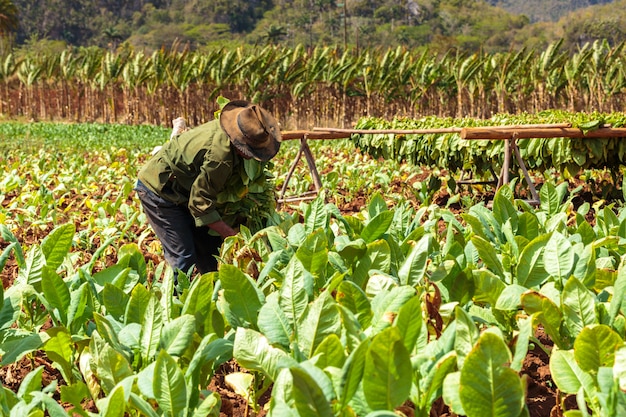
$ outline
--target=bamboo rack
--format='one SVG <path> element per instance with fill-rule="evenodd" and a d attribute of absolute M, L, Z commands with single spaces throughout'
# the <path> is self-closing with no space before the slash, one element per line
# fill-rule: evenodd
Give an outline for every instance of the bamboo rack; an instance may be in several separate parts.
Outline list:
<path fill-rule="evenodd" d="M 322 183 L 315 163 L 315 159 L 307 143 L 309 139 L 318 140 L 346 139 L 355 134 L 426 134 L 449 133 L 459 134 L 462 139 L 469 140 L 506 140 L 503 165 L 500 174 L 497 179 L 496 189 L 509 182 L 509 173 L 513 156 L 519 166 L 529 187 L 532 197 L 528 202 L 533 205 L 540 205 L 539 196 L 526 167 L 517 145 L 517 139 L 546 138 L 557 138 L 561 137 L 574 138 L 597 138 L 626 137 L 626 128 L 616 128 L 606 125 L 588 132 L 573 127 L 568 123 L 548 124 L 508 125 L 460 128 L 456 127 L 425 129 L 350 129 L 314 127 L 312 131 L 306 130 L 299 130 L 282 132 L 282 140 L 300 140 L 300 147 L 297 155 L 290 168 L 280 193 L 278 203 L 315 199 L 322 187 Z M 310 191 L 296 197 L 285 198 L 285 191 L 299 161 L 304 156 L 306 160 L 314 182 L 315 191 Z M 465 184 L 473 181 L 460 181 Z"/>

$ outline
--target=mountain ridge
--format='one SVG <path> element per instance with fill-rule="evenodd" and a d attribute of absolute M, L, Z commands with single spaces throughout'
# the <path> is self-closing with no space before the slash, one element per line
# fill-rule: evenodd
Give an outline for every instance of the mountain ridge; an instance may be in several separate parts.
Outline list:
<path fill-rule="evenodd" d="M 613 0 L 528 0 L 521 1 L 517 0 L 487 0 L 488 3 L 496 7 L 500 7 L 509 12 L 518 15 L 525 15 L 530 18 L 530 22 L 545 21 L 551 21 L 555 22 L 573 11 L 592 6 L 608 4 L 613 2 Z"/>

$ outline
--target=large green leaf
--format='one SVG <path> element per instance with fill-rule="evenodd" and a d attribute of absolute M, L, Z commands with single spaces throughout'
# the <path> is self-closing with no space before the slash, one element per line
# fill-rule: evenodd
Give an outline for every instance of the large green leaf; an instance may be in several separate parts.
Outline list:
<path fill-rule="evenodd" d="M 509 221 L 511 225 L 513 232 L 516 232 L 518 227 L 518 214 L 510 198 L 505 194 L 511 194 L 511 189 L 506 185 L 499 188 L 494 197 L 493 202 L 492 209 L 494 216 L 502 225 Z"/>
<path fill-rule="evenodd" d="M 282 310 L 294 329 L 296 327 L 296 323 L 304 313 L 308 305 L 310 297 L 312 297 L 313 287 L 313 279 L 310 273 L 306 271 L 300 261 L 292 257 L 285 271 L 285 275 L 283 284 L 279 290 L 280 294 L 279 303 Z"/>
<path fill-rule="evenodd" d="M 99 415 L 103 417 L 122 417 L 125 415 L 126 403 L 124 389 L 122 385 L 117 385 L 113 390 L 108 396 L 101 399 L 97 401 L 97 405 L 100 413 Z"/>
<path fill-rule="evenodd" d="M 126 378 L 135 375 L 127 359 L 119 351 L 107 344 L 104 344 L 101 349 L 94 358 L 96 365 L 95 373 L 98 378 L 103 391 L 108 394 L 115 388 L 115 386 Z"/>
<path fill-rule="evenodd" d="M 456 333 L 454 340 L 454 348 L 457 355 L 458 368 L 462 368 L 465 359 L 472 349 L 479 337 L 479 331 L 471 316 L 461 307 L 457 306 L 454 310 L 456 319 L 455 331 Z"/>
<path fill-rule="evenodd" d="M 40 391 L 36 391 L 32 393 L 34 399 L 32 403 L 34 404 L 41 403 L 46 412 L 49 417 L 69 417 L 67 412 L 60 403 L 46 392 Z M 22 414 L 18 411 L 12 414 L 18 415 Z M 15 411 L 15 409 L 11 411 Z"/>
<path fill-rule="evenodd" d="M 611 322 L 613 322 L 621 310 L 624 313 L 626 305 L 626 259 L 622 259 L 619 266 L 616 279 L 615 278 L 612 300 L 611 298 L 610 305 L 610 312 Z"/>
<path fill-rule="evenodd" d="M 332 297 L 328 292 L 324 292 L 313 301 L 298 323 L 298 331 L 297 342 L 300 350 L 306 358 L 310 358 L 314 351 L 324 338 L 332 334 L 340 335 L 341 326 L 340 318 L 336 303 Z"/>
<path fill-rule="evenodd" d="M 370 243 L 367 246 L 370 263 L 370 269 L 374 269 L 382 272 L 389 273 L 391 269 L 392 259 L 393 258 L 391 246 L 387 240 L 380 239 Z"/>
<path fill-rule="evenodd" d="M 540 205 L 542 210 L 548 213 L 548 215 L 553 215 L 559 212 L 561 204 L 560 196 L 553 183 L 548 181 L 541 187 L 540 194 Z"/>
<path fill-rule="evenodd" d="M 352 240 L 346 235 L 340 235 L 335 238 L 335 249 L 347 263 L 349 266 L 357 260 L 364 256 L 367 252 L 367 245 L 365 241 L 361 238 L 359 238 Z"/>
<path fill-rule="evenodd" d="M 543 254 L 546 245 L 552 234 L 542 234 L 533 239 L 523 248 L 517 265 L 516 276 L 517 283 L 528 288 L 539 286 L 550 276 L 544 266 L 544 258 Z"/>
<path fill-rule="evenodd" d="M 422 301 L 421 296 L 415 295 L 403 305 L 400 308 L 394 323 L 402 336 L 403 342 L 408 352 L 412 352 L 416 345 L 418 339 L 426 329 L 424 325 Z"/>
<path fill-rule="evenodd" d="M 309 417 L 330 416 L 334 415 L 329 401 L 326 397 L 314 378 L 303 369 L 297 367 L 287 368 L 282 370 L 275 381 L 272 393 L 272 400 L 270 404 L 270 408 L 278 407 L 277 404 L 287 405 L 288 408 L 293 409 L 298 416 L 303 417 Z"/>
<path fill-rule="evenodd" d="M 501 278 L 489 270 L 482 269 L 473 271 L 474 286 L 475 288 L 474 300 L 480 302 L 486 302 L 494 306 L 496 305 L 499 297 L 506 287 L 506 285 Z"/>
<path fill-rule="evenodd" d="M 304 224 L 306 229 L 306 233 L 309 234 L 318 229 L 325 230 L 329 220 L 329 216 L 327 211 L 325 210 L 323 198 L 319 197 L 314 200 L 310 204 L 304 214 L 305 220 Z"/>
<path fill-rule="evenodd" d="M 489 239 L 485 231 L 485 228 L 481 222 L 479 218 L 471 214 L 464 213 L 460 216 L 464 219 L 471 228 L 475 235 L 479 236 L 485 240 L 489 240 Z"/>
<path fill-rule="evenodd" d="M 85 282 L 76 289 L 72 291 L 70 303 L 68 310 L 68 323 L 73 334 L 79 334 L 83 332 L 86 327 L 91 321 L 93 316 L 94 304 L 92 289 L 92 287 L 89 282 Z"/>
<path fill-rule="evenodd" d="M 394 216 L 394 211 L 382 211 L 369 221 L 361 232 L 360 236 L 366 243 L 370 243 L 382 237 L 387 231 L 393 220 Z"/>
<path fill-rule="evenodd" d="M 47 266 L 43 268 L 42 275 L 42 290 L 45 297 L 50 306 L 55 309 L 63 325 L 68 325 L 67 314 L 71 299 L 69 288 L 60 276 L 52 269 Z"/>
<path fill-rule="evenodd" d="M 532 240 L 538 237 L 540 233 L 539 228 L 539 222 L 535 213 L 528 212 L 524 212 L 519 215 L 518 222 L 518 229 L 517 231 L 518 235 L 523 236 L 529 240 L 533 241 Z"/>
<path fill-rule="evenodd" d="M 371 322 L 372 314 L 370 302 L 365 293 L 358 285 L 351 281 L 342 281 L 339 285 L 336 292 L 336 299 L 339 304 L 344 306 L 356 316 L 362 328 L 367 328 Z"/>
<path fill-rule="evenodd" d="M 143 324 L 145 317 L 145 312 L 148 306 L 149 301 L 152 296 L 149 290 L 148 290 L 142 285 L 136 285 L 133 289 L 126 307 L 125 318 L 125 323 L 136 323 Z"/>
<path fill-rule="evenodd" d="M 515 346 L 515 352 L 510 367 L 518 372 L 522 369 L 524 361 L 527 355 L 529 346 L 529 342 L 533 332 L 532 317 L 525 317 L 518 319 L 518 325 L 519 332 L 516 339 Z"/>
<path fill-rule="evenodd" d="M 518 374 L 506 365 L 511 362 L 511 355 L 504 341 L 494 333 L 485 331 L 465 360 L 461 373 L 459 393 L 463 408 L 468 417 L 519 417 L 525 402 L 524 386 Z"/>
<path fill-rule="evenodd" d="M 567 281 L 562 292 L 562 309 L 565 322 L 568 329 L 572 337 L 575 339 L 585 326 L 597 323 L 595 308 L 595 295 L 583 285 L 579 280 L 572 276 Z"/>
<path fill-rule="evenodd" d="M 232 341 L 217 337 L 214 333 L 204 337 L 199 344 L 193 354 L 193 356 L 185 372 L 185 377 L 190 395 L 189 404 L 192 407 L 199 399 L 199 392 L 194 388 L 201 385 L 208 384 L 214 368 L 222 363 L 232 359 L 233 353 L 233 345 Z M 202 376 L 205 380 L 200 380 Z"/>
<path fill-rule="evenodd" d="M 121 264 L 116 264 L 110 266 L 105 269 L 93 274 L 93 280 L 97 293 L 101 292 L 105 285 L 107 283 L 118 286 L 118 287 L 123 289 L 132 269 Z"/>
<path fill-rule="evenodd" d="M 291 367 L 297 365 L 297 361 L 289 356 L 283 350 L 271 346 L 265 336 L 251 329 L 247 329 L 240 327 L 236 329 L 233 351 L 233 357 L 239 364 L 245 368 L 262 372 L 275 381 L 282 369 Z"/>
<path fill-rule="evenodd" d="M 212 274 L 203 274 L 193 279 L 192 282 L 184 302 L 181 314 L 190 314 L 194 315 L 198 313 L 204 316 L 211 308 L 212 300 L 212 296 L 208 296 L 209 294 L 213 295 L 214 284 L 213 280 L 215 276 Z"/>
<path fill-rule="evenodd" d="M 117 329 L 115 326 L 115 321 L 112 322 L 108 317 L 98 313 L 94 312 L 93 315 L 93 321 L 95 322 L 97 331 L 100 336 L 110 345 L 114 348 L 119 350 L 120 352 L 124 350 L 119 340 Z"/>
<path fill-rule="evenodd" d="M 556 350 L 551 354 L 550 363 L 550 371 L 553 379 L 559 389 L 563 392 L 569 394 L 576 394 L 582 388 L 591 393 L 596 391 L 594 379 L 589 373 L 583 371 L 578 364 L 575 358 L 573 350 Z"/>
<path fill-rule="evenodd" d="M 365 358 L 365 365 L 363 375 L 363 391 L 368 405 L 374 410 L 392 410 L 408 399 L 411 387 L 412 371 L 410 355 L 405 346 L 401 334 L 397 327 L 390 327 L 377 334 L 373 339 L 367 351 Z"/>
<path fill-rule="evenodd" d="M 504 268 L 492 243 L 484 239 L 477 235 L 473 235 L 471 240 L 479 254 L 481 260 L 482 260 L 486 267 L 490 269 L 490 270 L 504 281 L 505 277 L 505 273 Z"/>
<path fill-rule="evenodd" d="M 19 269 L 17 278 L 15 284 L 21 283 L 30 284 L 38 288 L 41 279 L 43 267 L 45 266 L 45 257 L 41 249 L 38 245 L 34 245 L 27 253 L 24 267 Z"/>
<path fill-rule="evenodd" d="M 442 395 L 442 391 L 446 377 L 457 369 L 457 361 L 456 352 L 450 352 L 439 359 L 430 370 L 430 371 L 423 379 L 419 381 L 420 388 L 425 389 L 421 397 L 421 401 L 419 401 L 420 407 L 423 412 L 429 412 L 432 408 L 432 404 Z"/>
<path fill-rule="evenodd" d="M 257 324 L 261 333 L 265 335 L 272 344 L 289 348 L 290 343 L 294 332 L 293 323 L 290 322 L 281 308 L 278 300 L 279 296 L 279 292 L 272 292 L 267 296 L 266 301 L 261 308 L 259 312 Z"/>
<path fill-rule="evenodd" d="M 416 286 L 421 284 L 426 272 L 428 258 L 431 241 L 431 235 L 426 235 L 417 242 L 411 245 L 411 248 L 400 268 L 398 272 L 398 277 L 402 285 Z"/>
<path fill-rule="evenodd" d="M 147 267 L 143 252 L 137 243 L 128 243 L 119 248 L 118 253 L 118 262 L 122 262 L 122 258 L 127 259 L 128 264 L 133 270 L 137 272 L 138 277 L 142 283 L 145 283 L 147 279 Z"/>
<path fill-rule="evenodd" d="M 490 242 L 498 242 L 502 243 L 501 223 L 497 221 L 492 211 L 482 204 L 478 204 L 470 207 L 469 212 L 477 217 L 483 228 L 484 235 L 484 239 Z"/>
<path fill-rule="evenodd" d="M 521 297 L 524 292 L 527 291 L 527 288 L 516 284 L 512 284 L 506 286 L 499 296 L 495 305 L 495 308 L 499 310 L 512 311 L 517 311 L 521 304 Z"/>
<path fill-rule="evenodd" d="M 409 300 L 415 296 L 416 292 L 414 288 L 409 286 L 402 286 L 400 287 L 394 287 L 387 291 L 380 292 L 372 301 L 372 309 L 373 313 L 371 329 L 374 334 L 392 325 L 402 306 L 404 306 Z"/>
<path fill-rule="evenodd" d="M 623 341 L 619 334 L 606 325 L 585 326 L 576 338 L 574 342 L 574 355 L 577 363 L 583 371 L 596 375 L 600 367 L 612 367 L 614 363 L 616 349 L 623 345 Z"/>
<path fill-rule="evenodd" d="M 574 245 L 576 256 L 574 268 L 572 274 L 588 288 L 592 288 L 596 286 L 596 281 L 598 269 L 596 264 L 597 256 L 597 252 L 594 245 L 588 245 L 583 247 L 583 243 L 578 243 Z"/>
<path fill-rule="evenodd" d="M 46 265 L 55 271 L 62 263 L 69 252 L 71 247 L 76 229 L 75 225 L 72 223 L 62 225 L 58 226 L 41 241 L 41 248 L 46 260 Z"/>
<path fill-rule="evenodd" d="M 381 213 L 387 211 L 388 207 L 386 202 L 384 198 L 380 192 L 375 192 L 371 197 L 367 207 L 367 210 L 370 218 L 372 219 Z"/>
<path fill-rule="evenodd" d="M 522 306 L 527 313 L 533 316 L 533 320 L 542 324 L 546 332 L 557 346 L 564 348 L 568 345 L 568 341 L 562 337 L 560 328 L 563 318 L 561 310 L 546 296 L 535 291 L 530 291 L 522 295 Z"/>
<path fill-rule="evenodd" d="M 315 364 L 318 368 L 324 369 L 328 367 L 342 368 L 346 360 L 345 346 L 341 342 L 339 337 L 335 334 L 330 334 L 324 338 L 318 346 L 313 354 L 314 357 L 317 357 Z"/>
<path fill-rule="evenodd" d="M 442 393 L 442 397 L 447 405 L 448 405 L 453 412 L 459 415 L 466 415 L 465 411 L 464 411 L 460 396 L 460 385 L 461 371 L 453 372 L 446 375 L 443 386 Z"/>
<path fill-rule="evenodd" d="M 166 323 L 161 330 L 161 336 L 159 342 L 159 349 L 165 349 L 170 356 L 182 356 L 183 354 L 192 343 L 194 334 L 195 333 L 196 323 L 194 316 L 186 314 Z"/>
<path fill-rule="evenodd" d="M 155 296 L 151 295 L 146 308 L 142 325 L 140 338 L 141 342 L 142 354 L 145 363 L 151 362 L 156 354 L 160 342 L 161 330 L 163 326 L 163 315 L 161 306 Z"/>
<path fill-rule="evenodd" d="M 70 383 L 74 381 L 74 376 L 72 372 L 73 355 L 76 348 L 69 332 L 65 327 L 54 327 L 47 330 L 46 332 L 50 337 L 45 344 L 43 348 L 49 358 L 61 369 L 64 379 Z"/>
<path fill-rule="evenodd" d="M 154 372 L 153 389 L 155 397 L 159 407 L 165 416 L 175 417 L 182 416 L 187 404 L 187 389 L 182 371 L 178 366 L 175 360 L 165 351 L 161 350 L 158 355 L 155 363 Z"/>
<path fill-rule="evenodd" d="M 0 355 L 2 358 L 0 365 L 4 366 L 15 362 L 21 359 L 25 355 L 38 349 L 50 338 L 46 333 L 31 333 L 20 331 L 16 334 L 6 335 L 0 346 Z"/>
<path fill-rule="evenodd" d="M 121 288 L 109 283 L 105 283 L 102 293 L 102 303 L 106 309 L 107 313 L 113 316 L 115 319 L 120 320 L 125 313 L 127 304 L 130 298 Z"/>
<path fill-rule="evenodd" d="M 626 391 L 626 343 L 617 349 L 615 353 L 615 362 L 613 368 L 613 376 L 618 383 L 619 387 L 622 391 Z"/>
<path fill-rule="evenodd" d="M 572 272 L 575 260 L 575 254 L 571 244 L 560 232 L 554 232 L 546 244 L 544 251 L 544 266 L 547 272 L 554 277 L 560 279 L 567 280 Z"/>
<path fill-rule="evenodd" d="M 42 365 L 27 373 L 23 378 L 18 389 L 17 394 L 18 397 L 25 400 L 29 402 L 31 398 L 31 393 L 34 391 L 40 391 L 42 387 L 42 377 L 44 366 Z"/>
<path fill-rule="evenodd" d="M 256 327 L 258 313 L 264 301 L 265 297 L 258 287 L 255 281 L 235 266 L 226 264 L 221 266 L 219 272 L 219 276 L 223 291 L 223 297 L 228 309 L 225 315 L 231 325 L 234 327 L 245 325 Z"/>
<path fill-rule="evenodd" d="M 371 344 L 371 339 L 364 339 L 350 354 L 342 369 L 339 387 L 339 401 L 341 408 L 343 408 L 348 405 L 358 390 L 362 383 L 367 353 Z"/>
<path fill-rule="evenodd" d="M 198 407 L 195 408 L 191 417 L 220 417 L 220 410 L 222 403 L 221 397 L 217 392 L 213 392 L 205 397 Z"/>
<path fill-rule="evenodd" d="M 11 242 L 5 249 L 0 257 L 0 270 L 4 269 L 4 266 L 8 257 L 12 251 L 14 252 L 17 264 L 19 268 L 23 268 L 25 266 L 25 262 L 23 250 L 18 239 L 17 238 L 4 223 L 0 223 L 0 236 L 7 242 Z"/>
<path fill-rule="evenodd" d="M 328 264 L 328 243 L 325 232 L 321 229 L 319 229 L 308 235 L 306 239 L 296 252 L 296 255 L 301 262 L 305 269 L 311 273 L 316 279 L 316 283 L 320 278 L 324 278 L 326 268 Z M 322 282 L 316 286 L 320 288 L 325 284 Z"/>

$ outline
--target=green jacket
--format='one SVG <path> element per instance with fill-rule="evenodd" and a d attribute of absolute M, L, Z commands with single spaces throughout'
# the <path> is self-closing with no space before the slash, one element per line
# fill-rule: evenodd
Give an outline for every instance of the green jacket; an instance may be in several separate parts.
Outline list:
<path fill-rule="evenodd" d="M 243 163 L 243 159 L 238 155 L 225 132 L 221 128 L 217 118 L 169 140 L 144 166 L 139 172 L 138 177 L 147 187 L 165 199 L 174 203 L 187 205 L 195 221 L 196 226 L 203 226 L 221 220 L 220 205 L 218 199 L 219 194 L 230 189 L 239 188 L 240 177 L 237 168 Z"/>

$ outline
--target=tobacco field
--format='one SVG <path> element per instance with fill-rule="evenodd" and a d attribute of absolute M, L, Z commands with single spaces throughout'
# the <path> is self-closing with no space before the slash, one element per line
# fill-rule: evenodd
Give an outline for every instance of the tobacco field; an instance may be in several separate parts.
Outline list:
<path fill-rule="evenodd" d="M 263 226 L 245 227 L 222 245 L 220 272 L 194 276 L 179 275 L 177 286 L 133 191 L 136 175 L 153 148 L 168 139 L 170 129 L 152 126 L 86 123 L 0 122 L 0 375 L 0 416 L 179 416 L 362 416 L 577 417 L 626 415 L 626 213 L 623 189 L 623 146 L 618 139 L 533 141 L 519 142 L 542 198 L 539 207 L 526 203 L 527 188 L 518 179 L 496 190 L 489 184 L 456 184 L 462 170 L 477 168 L 475 176 L 501 166 L 501 142 L 464 143 L 454 135 L 402 137 L 366 135 L 335 141 L 310 141 L 324 187 L 318 196 L 308 200 L 279 204 Z M 589 131 L 602 124 L 623 125 L 624 114 L 550 114 L 538 115 L 551 122 L 566 120 Z M 298 141 L 286 141 L 275 159 L 261 168 L 273 173 L 275 190 L 280 190 L 298 150 Z M 363 118 L 359 128 L 459 126 L 470 121 L 443 119 L 386 122 Z M 313 180 L 302 162 L 287 185 L 291 196 L 312 190 Z M 527 115 L 524 120 L 492 119 L 491 123 L 538 122 Z"/>

